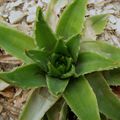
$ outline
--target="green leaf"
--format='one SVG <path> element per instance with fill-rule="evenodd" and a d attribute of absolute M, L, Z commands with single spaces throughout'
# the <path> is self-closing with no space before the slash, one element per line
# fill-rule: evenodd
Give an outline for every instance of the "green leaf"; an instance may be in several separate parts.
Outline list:
<path fill-rule="evenodd" d="M 61 99 L 57 101 L 54 106 L 50 109 L 49 110 L 47 113 L 48 119 L 49 120 L 66 120 L 67 114 L 67 105 L 65 104 L 63 99 Z M 64 113 L 63 114 L 63 112 L 64 112 Z"/>
<path fill-rule="evenodd" d="M 59 21 L 56 32 L 58 36 L 64 37 L 66 39 L 76 34 L 82 33 L 80 32 L 82 31 L 84 24 L 85 14 L 86 10 L 87 0 L 74 0 L 74 2 L 68 6 L 64 12 L 63 13 Z"/>
<path fill-rule="evenodd" d="M 25 55 L 25 50 L 31 49 L 35 48 L 35 46 L 33 38 L 30 37 L 26 35 L 21 32 L 17 31 L 6 26 L 7 25 L 0 24 L 0 46 L 4 49 L 9 53 L 24 61 L 25 63 L 29 63 L 31 62 L 29 58 Z"/>
<path fill-rule="evenodd" d="M 96 40 L 96 35 L 95 30 L 94 30 L 92 25 L 90 24 L 92 24 L 90 20 L 88 18 L 85 23 L 85 27 L 83 31 L 83 35 L 82 36 L 81 41 L 91 41 L 89 40 L 94 41 Z"/>
<path fill-rule="evenodd" d="M 80 35 L 75 35 L 77 36 L 74 36 L 68 39 L 67 43 L 66 44 L 67 48 L 68 46 L 68 51 L 69 51 L 74 61 L 76 62 L 77 59 L 80 51 Z"/>
<path fill-rule="evenodd" d="M 0 78 L 6 82 L 19 87 L 24 88 L 35 88 L 42 87 L 46 86 L 46 81 L 44 73 L 43 73 L 39 67 L 35 64 L 32 64 L 18 68 L 15 70 L 11 72 L 6 72 L 0 73 Z"/>
<path fill-rule="evenodd" d="M 41 120 L 45 114 L 56 102 L 59 98 L 60 97 L 55 97 L 50 94 L 49 93 L 47 89 L 45 88 L 40 88 L 42 89 L 37 89 L 33 91 L 28 100 L 26 103 L 26 104 L 23 110 L 19 119 L 20 120 Z"/>
<path fill-rule="evenodd" d="M 55 8 L 57 3 L 59 0 L 50 0 L 50 3 L 48 4 L 48 8 L 46 12 L 46 20 L 49 25 L 52 29 L 55 29 L 55 25 L 57 17 L 57 15 L 56 17 L 54 12 L 53 12 Z"/>
<path fill-rule="evenodd" d="M 87 81 L 84 77 L 80 77 L 77 79 L 71 80 L 68 86 L 65 91 L 63 97 L 64 95 L 65 100 L 72 110 L 79 118 L 81 120 L 100 120 L 99 112 L 96 98 L 92 90 L 92 89 Z"/>
<path fill-rule="evenodd" d="M 47 83 L 48 88 L 50 92 L 50 93 L 56 96 L 62 94 L 63 93 L 65 89 L 68 84 L 69 80 L 68 79 L 62 80 L 61 79 L 48 76 L 46 77 Z"/>
<path fill-rule="evenodd" d="M 60 39 L 57 44 L 55 49 L 55 53 L 67 56 L 69 56 L 69 53 L 67 47 L 64 42 L 63 39 Z"/>
<path fill-rule="evenodd" d="M 96 35 L 101 34 L 103 32 L 106 25 L 107 24 L 108 16 L 107 14 L 103 14 L 94 16 L 88 18 L 85 23 L 85 27 L 82 38 L 82 41 L 96 40 Z"/>
<path fill-rule="evenodd" d="M 100 111 L 107 116 L 109 117 L 107 118 L 110 118 L 114 120 L 120 120 L 120 111 L 119 113 L 120 107 L 120 99 L 115 95 L 114 95 L 112 91 L 109 87 L 106 81 L 102 75 L 103 74 L 97 73 L 93 73 L 95 74 L 91 74 L 87 76 L 87 78 L 89 81 L 96 95 Z"/>
<path fill-rule="evenodd" d="M 106 42 L 100 41 L 85 41 L 87 42 L 82 42 L 80 48 L 81 46 L 81 52 L 87 51 L 96 53 L 100 55 L 106 57 L 104 58 L 108 58 L 112 60 L 117 63 L 118 62 L 119 64 L 120 58 L 120 54 L 119 56 L 120 50 L 120 48 L 118 48 L 115 46 L 111 45 Z"/>
<path fill-rule="evenodd" d="M 103 32 L 105 27 L 106 27 L 108 20 L 108 14 L 102 14 L 94 16 L 93 16 L 88 19 L 90 22 L 91 20 L 91 25 L 93 28 L 96 34 L 101 34 Z"/>
<path fill-rule="evenodd" d="M 117 62 L 110 59 L 106 58 L 103 56 L 94 52 L 81 52 L 79 55 L 78 61 L 76 65 L 76 73 L 79 75 L 77 76 L 82 75 L 83 75 L 93 72 L 98 71 L 109 70 L 111 69 L 120 67 L 120 62 Z"/>
<path fill-rule="evenodd" d="M 68 104 L 67 106 L 66 102 L 64 102 L 60 112 L 60 118 L 58 119 L 62 120 L 66 120 L 67 119 L 68 111 Z"/>
<path fill-rule="evenodd" d="M 46 14 L 46 20 L 49 21 L 51 16 L 52 14 L 53 16 L 53 11 L 56 4 L 58 0 L 51 0 L 48 7 Z"/>
<path fill-rule="evenodd" d="M 107 71 L 106 70 L 103 74 L 109 85 L 118 85 L 116 86 L 120 85 L 120 69 L 119 68 L 117 69 Z"/>
<path fill-rule="evenodd" d="M 41 69 L 47 72 L 47 65 L 49 58 L 49 54 L 46 52 L 38 50 L 28 50 L 30 51 L 26 51 L 27 56 L 31 58 L 34 62 L 37 62 L 35 63 L 39 65 L 37 66 L 40 66 Z"/>
<path fill-rule="evenodd" d="M 35 30 L 35 36 L 37 44 L 37 47 L 38 45 L 39 49 L 43 49 L 48 52 L 52 52 L 55 47 L 57 42 L 56 38 L 47 24 L 43 17 L 42 11 L 39 6 L 36 13 L 36 17 Z"/>
<path fill-rule="evenodd" d="M 65 73 L 60 77 L 64 79 L 66 78 L 69 78 L 75 76 L 75 66 L 72 65 L 68 72 Z"/>
<path fill-rule="evenodd" d="M 48 74 L 49 76 L 60 77 L 61 76 L 61 72 L 52 65 L 51 62 L 48 62 L 48 67 L 49 71 Z"/>
<path fill-rule="evenodd" d="M 119 52 L 120 54 L 120 48 L 118 48 L 109 44 L 105 43 L 107 42 L 97 41 L 85 41 L 87 42 L 82 42 L 80 47 L 81 49 L 80 54 L 78 60 L 78 62 L 76 66 L 76 70 L 79 75 L 82 75 L 96 71 L 100 71 L 107 70 L 120 67 L 120 57 Z"/>

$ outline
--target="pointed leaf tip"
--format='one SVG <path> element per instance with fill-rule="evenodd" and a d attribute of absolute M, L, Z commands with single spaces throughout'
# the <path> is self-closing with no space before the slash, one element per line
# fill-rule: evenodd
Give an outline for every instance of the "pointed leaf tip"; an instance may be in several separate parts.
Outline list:
<path fill-rule="evenodd" d="M 47 85 L 50 92 L 51 93 L 56 96 L 61 95 L 64 91 L 66 87 L 68 84 L 69 80 L 68 79 L 62 80 L 58 78 L 52 77 L 47 76 L 46 81 L 47 79 Z"/>
<path fill-rule="evenodd" d="M 114 120 L 120 120 L 120 113 L 119 115 L 120 111 L 119 112 L 120 108 L 120 100 L 112 91 L 109 87 L 105 79 L 101 73 L 95 72 L 97 73 L 90 74 L 85 77 L 89 80 L 89 82 L 93 89 L 96 95 L 98 103 L 99 108 L 101 113 L 102 113 L 108 117 L 109 118 L 110 118 Z"/>
<path fill-rule="evenodd" d="M 120 86 L 120 68 L 116 69 L 107 71 L 104 71 L 103 74 L 109 85 L 118 86 Z"/>
<path fill-rule="evenodd" d="M 99 112 L 97 102 L 96 97 L 92 89 L 87 80 L 83 77 L 79 77 L 78 79 L 71 80 L 68 85 L 64 93 L 64 95 L 63 95 L 65 100 L 70 107 L 71 109 L 77 116 L 80 120 L 100 120 Z"/>
<path fill-rule="evenodd" d="M 83 32 L 82 41 L 86 41 L 93 40 L 95 41 L 97 36 L 95 35 L 102 34 L 100 33 L 104 32 L 104 30 L 107 24 L 108 18 L 108 14 L 100 14 L 102 15 L 97 15 L 90 17 L 87 19 L 86 18 L 85 24 L 85 28 Z"/>
<path fill-rule="evenodd" d="M 108 20 L 108 16 L 110 15 L 106 14 L 100 14 L 102 15 L 97 15 L 90 18 L 89 20 L 91 21 L 91 25 L 92 25 L 94 30 L 96 34 L 101 34 L 104 30 L 105 26 L 106 27 Z"/>
<path fill-rule="evenodd" d="M 49 54 L 46 52 L 38 50 L 28 50 L 30 51 L 26 51 L 26 55 L 32 59 L 39 67 L 40 65 L 40 67 L 43 71 L 47 72 L 47 68 L 48 70 L 47 65 L 49 58 Z"/>
<path fill-rule="evenodd" d="M 11 84 L 22 88 L 24 89 L 28 88 L 26 89 L 32 88 L 45 87 L 46 85 L 46 81 L 45 76 L 42 72 L 40 68 L 41 67 L 39 67 L 35 64 L 31 64 L 29 65 L 23 66 L 11 72 L 8 72 L 0 73 L 0 78 L 8 83 L 10 83 Z"/>
<path fill-rule="evenodd" d="M 65 38 L 66 39 L 74 35 L 82 32 L 84 24 L 85 15 L 87 3 L 87 0 L 74 0 L 73 3 L 72 3 L 66 8 L 61 17 L 58 23 L 58 25 L 56 31 L 57 35 Z"/>
<path fill-rule="evenodd" d="M 48 91 L 46 88 L 42 88 L 40 89 L 35 89 L 31 94 L 29 97 L 29 99 L 27 101 L 21 114 L 19 120 L 42 120 L 43 117 L 50 108 L 56 103 L 59 98 L 59 97 L 52 96 Z"/>
<path fill-rule="evenodd" d="M 40 7 L 38 7 L 37 10 L 36 14 L 35 27 L 35 37 L 37 45 L 39 49 L 44 49 L 44 51 L 51 52 L 52 52 L 56 45 L 57 41 L 56 37 L 55 36 L 50 28 L 47 24 L 47 23 L 44 18 L 43 15 L 42 11 Z"/>
<path fill-rule="evenodd" d="M 67 47 L 69 52 L 70 52 L 70 54 L 74 61 L 75 63 L 77 61 L 80 50 L 80 40 L 81 38 L 79 34 L 78 34 L 74 36 L 70 38 L 69 38 L 66 44 Z"/>
<path fill-rule="evenodd" d="M 11 28 L 5 25 L 0 23 L 0 46 L 7 51 L 7 52 L 20 59 L 27 64 L 31 62 L 31 61 L 25 54 L 25 50 L 28 49 L 33 49 L 35 48 L 34 39 L 28 36 L 21 32 Z M 7 32 L 7 36 L 6 34 Z"/>

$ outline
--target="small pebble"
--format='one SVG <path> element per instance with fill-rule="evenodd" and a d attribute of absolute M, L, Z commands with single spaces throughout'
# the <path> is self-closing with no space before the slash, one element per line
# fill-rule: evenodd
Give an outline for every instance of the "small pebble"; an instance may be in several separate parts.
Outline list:
<path fill-rule="evenodd" d="M 116 17 L 112 15 L 109 17 L 110 22 L 114 24 L 117 22 Z"/>
<path fill-rule="evenodd" d="M 26 21 L 28 22 L 26 23 L 30 23 L 34 22 L 35 18 L 35 15 L 33 14 L 28 16 Z"/>
<path fill-rule="evenodd" d="M 16 0 L 16 2 L 14 2 L 14 7 L 16 7 L 20 5 L 25 1 L 21 0 Z"/>
<path fill-rule="evenodd" d="M 19 11 L 11 11 L 10 13 L 9 20 L 11 24 L 14 24 L 19 22 L 24 18 L 25 14 L 23 12 Z"/>
<path fill-rule="evenodd" d="M 111 4 L 108 5 L 104 8 L 108 10 L 109 10 L 114 8 L 115 7 Z"/>
<path fill-rule="evenodd" d="M 11 120 L 15 120 L 11 117 L 9 119 Z"/>
<path fill-rule="evenodd" d="M 95 0 L 95 2 L 104 2 L 104 0 Z"/>
<path fill-rule="evenodd" d="M 92 16 L 96 14 L 96 11 L 92 9 L 89 11 L 90 16 L 91 15 Z"/>
<path fill-rule="evenodd" d="M 3 120 L 3 118 L 0 114 L 0 120 Z"/>
<path fill-rule="evenodd" d="M 29 14 L 35 14 L 36 12 L 36 6 L 32 6 L 34 7 L 29 7 L 28 10 Z"/>
<path fill-rule="evenodd" d="M 49 3 L 51 1 L 49 0 L 42 0 L 42 2 Z"/>
<path fill-rule="evenodd" d="M 116 30 L 119 35 L 120 35 L 120 19 L 119 19 L 116 24 L 116 28 L 117 26 Z"/>

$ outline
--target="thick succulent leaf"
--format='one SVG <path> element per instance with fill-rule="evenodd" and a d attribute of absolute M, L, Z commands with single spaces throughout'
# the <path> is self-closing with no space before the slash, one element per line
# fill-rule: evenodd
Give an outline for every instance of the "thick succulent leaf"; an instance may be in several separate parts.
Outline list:
<path fill-rule="evenodd" d="M 58 43 L 57 44 L 55 51 L 57 54 L 66 55 L 64 56 L 69 56 L 68 50 L 66 44 L 65 46 L 65 41 L 64 43 L 63 39 L 60 39 Z"/>
<path fill-rule="evenodd" d="M 68 79 L 62 80 L 61 79 L 48 76 L 46 77 L 47 83 L 48 88 L 50 92 L 50 93 L 56 96 L 62 94 L 63 93 L 65 89 L 68 84 L 69 80 Z"/>
<path fill-rule="evenodd" d="M 91 21 L 91 25 L 93 28 L 96 34 L 101 34 L 104 30 L 105 26 L 106 27 L 108 19 L 108 14 L 100 14 L 102 15 L 98 15 L 90 17 L 88 20 Z"/>
<path fill-rule="evenodd" d="M 68 111 L 68 104 L 67 106 L 66 102 L 64 102 L 61 109 L 60 113 L 60 117 L 59 120 L 66 120 L 67 119 Z"/>
<path fill-rule="evenodd" d="M 63 13 L 58 23 L 57 29 L 56 31 L 58 36 L 64 37 L 66 39 L 76 34 L 82 33 L 80 32 L 82 31 L 84 24 L 85 14 L 86 10 L 87 0 L 74 0 L 74 2 L 68 6 L 64 12 Z"/>
<path fill-rule="evenodd" d="M 72 65 L 69 71 L 61 76 L 61 78 L 66 79 L 64 78 L 69 78 L 76 75 L 74 74 L 76 73 L 75 70 L 75 66 Z"/>
<path fill-rule="evenodd" d="M 96 34 L 94 30 L 92 25 L 90 24 L 92 24 L 90 20 L 88 18 L 85 23 L 85 27 L 83 33 L 81 41 L 89 41 L 90 40 L 95 41 L 96 39 Z"/>
<path fill-rule="evenodd" d="M 71 56 L 76 63 L 76 59 L 77 60 L 79 54 L 80 48 L 80 35 L 79 34 L 70 38 L 69 39 L 66 44 L 66 45 L 68 48 L 68 50 L 71 55 Z"/>
<path fill-rule="evenodd" d="M 115 68 L 120 67 L 120 62 L 116 62 L 114 59 L 114 61 L 110 59 L 106 58 L 105 57 L 100 55 L 100 54 L 93 52 L 81 52 L 79 55 L 78 61 L 76 65 L 76 73 L 79 75 L 77 76 L 87 74 L 92 72 L 99 71 L 107 70 Z"/>
<path fill-rule="evenodd" d="M 36 48 L 35 47 L 35 46 L 33 38 L 30 37 L 20 32 L 10 28 L 5 25 L 1 24 L 0 25 L 0 46 L 4 49 L 9 53 L 22 60 L 26 63 L 30 63 L 31 61 L 25 54 L 25 50 L 30 49 Z"/>
<path fill-rule="evenodd" d="M 105 42 L 99 41 L 85 41 L 87 42 L 82 42 L 80 48 L 81 46 L 81 52 L 79 56 L 77 65 L 76 66 L 76 70 L 79 75 L 82 75 L 96 71 L 109 70 L 109 69 L 118 68 L 120 65 L 120 58 L 119 54 L 120 52 L 120 48 L 118 48 L 109 44 Z"/>
<path fill-rule="evenodd" d="M 50 62 L 48 64 L 49 71 L 48 74 L 49 76 L 58 77 L 63 79 L 66 79 L 73 76 L 77 75 L 75 74 L 75 66 L 72 65 L 69 69 L 69 71 L 64 73 L 65 70 L 65 67 L 68 68 L 69 66 L 64 66 L 64 65 L 61 65 L 59 68 L 54 67 Z M 68 61 L 69 62 L 69 61 Z M 68 63 L 69 64 L 69 63 Z"/>
<path fill-rule="evenodd" d="M 54 12 L 53 12 L 55 8 L 57 3 L 59 0 L 50 0 L 50 3 L 48 4 L 48 8 L 46 12 L 46 17 L 45 17 L 47 22 L 52 29 L 55 30 L 55 25 L 57 17 L 57 15 L 56 17 Z"/>
<path fill-rule="evenodd" d="M 115 95 L 114 95 L 112 91 L 109 87 L 106 81 L 102 75 L 103 74 L 97 73 L 93 73 L 95 74 L 91 74 L 87 76 L 87 78 L 89 81 L 97 97 L 97 99 L 100 111 L 107 116 L 109 117 L 107 118 L 110 118 L 114 120 L 120 120 L 120 99 Z"/>
<path fill-rule="evenodd" d="M 50 63 L 52 62 L 48 62 L 48 68 L 49 70 L 48 75 L 56 77 L 60 76 L 58 77 L 62 76 L 61 75 L 60 71 L 56 69 L 53 65 L 53 64 Z"/>
<path fill-rule="evenodd" d="M 82 42 L 80 48 L 81 46 L 81 52 L 84 51 L 90 51 L 101 55 L 107 58 L 114 60 L 114 61 L 117 65 L 117 61 L 118 63 L 120 60 L 120 54 L 119 56 L 120 52 L 120 48 L 114 47 L 116 46 L 111 45 L 106 42 L 100 41 L 85 41 L 87 42 Z"/>
<path fill-rule="evenodd" d="M 103 72 L 103 74 L 109 85 L 116 85 L 114 86 L 119 85 L 120 85 L 120 69 L 119 68 L 117 69 L 111 70 Z"/>
<path fill-rule="evenodd" d="M 19 87 L 24 88 L 35 88 L 42 87 L 46 86 L 46 81 L 44 73 L 41 71 L 40 67 L 39 67 L 35 64 L 32 64 L 18 68 L 15 70 L 11 72 L 6 72 L 0 73 L 0 78 L 6 82 Z"/>
<path fill-rule="evenodd" d="M 51 15 L 53 15 L 53 11 L 56 4 L 58 0 L 51 0 L 48 7 L 46 14 L 46 20 L 49 21 L 50 21 Z"/>
<path fill-rule="evenodd" d="M 81 120 L 100 120 L 99 112 L 96 98 L 92 89 L 87 80 L 83 77 L 79 77 L 78 79 L 71 80 L 65 91 L 63 97 L 64 95 L 65 100 L 72 110 L 78 117 Z"/>
<path fill-rule="evenodd" d="M 67 59 L 67 61 L 66 70 L 69 71 L 72 63 L 73 62 L 72 58 L 71 58 Z M 73 69 L 73 66 L 72 67 Z M 72 70 L 72 69 L 71 68 L 71 70 Z"/>
<path fill-rule="evenodd" d="M 82 41 L 90 40 L 93 39 L 91 40 L 96 40 L 96 36 L 97 34 L 101 34 L 104 30 L 104 29 L 106 26 L 108 18 L 108 15 L 106 14 L 100 14 L 102 15 L 98 15 L 90 17 L 86 20 L 84 33 L 82 39 Z"/>
<path fill-rule="evenodd" d="M 59 120 L 59 116 L 60 116 L 59 113 L 60 115 L 60 111 L 63 103 L 63 100 L 59 99 L 61 100 L 59 100 L 48 110 L 47 114 L 48 120 Z"/>
<path fill-rule="evenodd" d="M 23 110 L 19 119 L 20 120 L 41 120 L 45 114 L 56 102 L 59 98 L 57 97 L 55 97 L 50 94 L 49 93 L 47 89 L 45 88 L 41 88 L 43 89 L 38 89 L 34 90 L 32 94 L 30 96 Z"/>
<path fill-rule="evenodd" d="M 47 113 L 48 120 L 66 120 L 67 114 L 67 105 L 65 104 L 63 99 L 59 99 L 61 100 L 58 100 L 54 106 L 50 109 L 49 110 Z M 63 112 L 64 112 L 64 113 L 63 114 Z"/>
<path fill-rule="evenodd" d="M 31 58 L 37 65 L 38 63 L 38 66 L 41 66 L 39 67 L 45 71 L 47 71 L 47 65 L 49 58 L 49 54 L 46 52 L 38 50 L 28 50 L 30 51 L 26 51 L 27 56 Z"/>
<path fill-rule="evenodd" d="M 107 14 L 100 14 L 102 15 L 98 15 L 90 17 L 86 20 L 85 25 L 84 33 L 82 37 L 82 41 L 91 40 L 96 40 L 96 36 L 97 34 L 101 34 L 103 32 L 106 25 L 107 24 L 108 16 Z"/>
<path fill-rule="evenodd" d="M 36 14 L 36 18 L 35 29 L 35 35 L 37 46 L 40 48 L 38 49 L 43 49 L 48 52 L 52 52 L 56 45 L 57 41 L 56 37 L 54 35 L 44 19 L 42 12 L 42 10 L 38 7 Z"/>

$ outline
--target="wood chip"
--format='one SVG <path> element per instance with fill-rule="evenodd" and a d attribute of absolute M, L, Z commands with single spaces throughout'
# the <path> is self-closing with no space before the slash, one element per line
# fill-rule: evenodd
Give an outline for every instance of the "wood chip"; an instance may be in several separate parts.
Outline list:
<path fill-rule="evenodd" d="M 0 103 L 0 114 L 2 112 L 3 108 L 3 107 Z"/>

